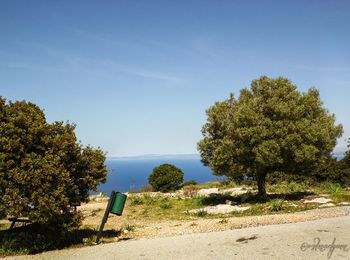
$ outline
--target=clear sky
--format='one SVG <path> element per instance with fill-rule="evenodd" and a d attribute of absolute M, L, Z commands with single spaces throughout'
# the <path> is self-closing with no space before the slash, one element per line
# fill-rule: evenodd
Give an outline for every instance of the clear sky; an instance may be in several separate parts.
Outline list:
<path fill-rule="evenodd" d="M 345 138 L 350 138 L 350 1 L 295 1 L 204 1 L 175 0 L 169 1 L 117 1 L 47 1 L 12 1 L 1 0 L 0 5 L 0 95 L 10 100 L 29 100 L 45 109 L 48 121 L 62 120 L 77 123 L 77 136 L 83 143 L 101 147 L 111 156 L 196 153 L 196 143 L 201 137 L 201 127 L 206 118 L 204 111 L 216 101 L 225 99 L 231 91 L 237 95 L 241 88 L 249 86 L 251 81 L 263 75 L 272 77 L 284 76 L 290 79 L 304 92 L 311 86 L 319 88 L 326 107 L 337 116 L 337 120 L 344 125 L 345 132 L 338 145 L 337 150 L 343 150 L 346 146 Z"/>

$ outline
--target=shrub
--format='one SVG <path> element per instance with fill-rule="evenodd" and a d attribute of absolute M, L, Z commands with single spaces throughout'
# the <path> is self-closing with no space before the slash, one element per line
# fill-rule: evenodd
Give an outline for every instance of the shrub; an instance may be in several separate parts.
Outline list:
<path fill-rule="evenodd" d="M 153 205 L 157 202 L 158 198 L 159 197 L 154 197 L 147 194 L 143 196 L 143 198 L 145 202 L 145 204 L 149 205 Z"/>
<path fill-rule="evenodd" d="M 329 158 L 318 165 L 316 169 L 311 173 L 313 177 L 317 183 L 324 182 L 328 182 L 337 183 L 343 186 L 349 185 L 350 183 L 350 175 L 346 173 L 344 166 L 345 166 L 344 162 L 346 161 L 346 158 L 340 161 L 337 161 L 337 159 L 332 157 L 329 157 Z"/>
<path fill-rule="evenodd" d="M 171 203 L 168 199 L 169 198 L 164 198 L 161 200 L 160 207 L 162 209 L 167 209 L 172 208 L 172 204 Z"/>
<path fill-rule="evenodd" d="M 194 180 L 191 180 L 187 181 L 183 183 L 183 187 L 191 185 L 197 185 L 198 183 Z"/>
<path fill-rule="evenodd" d="M 121 228 L 123 229 L 121 230 L 127 230 L 125 231 L 131 232 L 135 231 L 136 227 L 135 225 L 131 224 L 127 224 Z"/>
<path fill-rule="evenodd" d="M 270 209 L 273 211 L 281 211 L 283 208 L 284 200 L 280 199 L 274 199 L 270 201 Z"/>
<path fill-rule="evenodd" d="M 325 182 L 320 185 L 321 190 L 325 192 L 334 194 L 335 193 L 339 193 L 343 190 L 340 184 L 337 183 Z"/>
<path fill-rule="evenodd" d="M 155 191 L 159 191 L 164 192 L 177 190 L 183 182 L 183 178 L 184 174 L 181 169 L 178 168 L 173 165 L 167 164 L 163 164 L 153 169 L 153 171 L 148 180 L 149 182 L 152 186 Z"/>

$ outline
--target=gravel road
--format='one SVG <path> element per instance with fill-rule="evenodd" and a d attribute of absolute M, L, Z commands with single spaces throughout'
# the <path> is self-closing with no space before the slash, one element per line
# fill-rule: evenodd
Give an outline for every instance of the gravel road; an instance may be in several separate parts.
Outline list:
<path fill-rule="evenodd" d="M 31 256 L 24 256 L 16 257 L 16 259 L 95 259 L 192 259 L 308 259 L 350 259 L 350 216 L 343 216 L 341 217 L 329 218 L 297 223 L 264 226 L 230 230 L 218 232 L 188 234 L 180 236 L 166 237 L 125 241 L 82 248 L 53 251 Z M 332 244 L 336 247 L 333 251 L 325 246 Z"/>

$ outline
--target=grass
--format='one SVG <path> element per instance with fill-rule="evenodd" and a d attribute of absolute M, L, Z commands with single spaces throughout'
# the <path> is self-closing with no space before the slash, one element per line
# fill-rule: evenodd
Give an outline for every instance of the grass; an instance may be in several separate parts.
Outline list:
<path fill-rule="evenodd" d="M 222 189 L 231 188 L 237 187 L 237 184 L 234 182 L 226 180 L 222 180 L 220 181 L 208 182 L 195 185 L 193 185 L 199 188 L 199 189 L 216 188 Z"/>
<path fill-rule="evenodd" d="M 161 195 L 152 196 L 147 194 L 129 198 L 128 206 L 132 214 L 131 218 L 136 221 L 139 219 L 150 221 L 175 220 L 186 220 L 198 218 L 210 218 L 225 217 L 225 215 L 217 215 L 207 214 L 200 211 L 194 214 L 187 213 L 193 209 L 199 209 L 220 204 L 225 204 L 227 200 L 233 201 L 239 206 L 250 206 L 251 208 L 243 212 L 234 212 L 228 215 L 235 216 L 248 216 L 287 213 L 302 211 L 318 207 L 318 205 L 303 204 L 302 200 L 326 194 L 336 203 L 344 202 L 345 201 L 350 202 L 350 191 L 342 189 L 339 184 L 325 183 L 311 186 L 305 183 L 291 182 L 283 182 L 275 185 L 267 185 L 267 190 L 269 193 L 268 198 L 262 199 L 253 192 L 249 191 L 240 195 L 232 196 L 228 193 L 214 195 L 207 197 L 189 196 L 186 198 L 162 197 Z M 236 187 L 237 185 L 231 182 L 219 182 L 215 182 L 193 185 L 196 189 L 209 188 L 218 188 L 220 189 Z M 252 187 L 247 187 L 250 191 Z"/>
<path fill-rule="evenodd" d="M 198 217 L 204 217 L 208 215 L 207 211 L 201 210 L 197 212 L 194 214 Z"/>
<path fill-rule="evenodd" d="M 172 208 L 172 205 L 171 200 L 170 202 L 168 198 L 163 198 L 160 203 L 160 208 L 164 210 Z"/>
<path fill-rule="evenodd" d="M 143 219 L 141 220 L 144 221 L 174 220 L 190 219 L 191 217 L 186 211 L 199 208 L 203 206 L 202 202 L 202 198 L 195 197 L 191 198 L 182 199 L 180 198 L 164 197 L 157 195 L 158 196 L 153 196 L 146 194 L 144 195 L 131 195 L 127 202 L 126 206 L 130 211 L 130 215 L 126 216 L 133 220 Z M 137 203 L 135 203 L 135 198 L 132 196 L 138 196 Z"/>
<path fill-rule="evenodd" d="M 144 203 L 142 198 L 138 196 L 133 196 L 132 198 L 131 196 L 130 205 L 134 206 L 135 205 L 140 205 Z"/>

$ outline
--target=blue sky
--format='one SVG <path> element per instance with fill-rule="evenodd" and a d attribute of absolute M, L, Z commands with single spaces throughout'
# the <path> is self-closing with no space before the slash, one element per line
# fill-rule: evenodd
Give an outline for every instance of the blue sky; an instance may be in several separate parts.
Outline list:
<path fill-rule="evenodd" d="M 62 120 L 77 123 L 77 136 L 83 143 L 101 147 L 111 156 L 119 156 L 149 154 L 177 154 L 196 153 L 196 143 L 201 137 L 201 127 L 206 118 L 204 111 L 216 101 L 225 99 L 231 91 L 237 95 L 241 88 L 249 86 L 251 81 L 263 75 L 272 77 L 284 76 L 296 83 L 302 92 L 313 86 L 319 88 L 326 107 L 337 116 L 337 120 L 344 125 L 345 132 L 335 150 L 345 150 L 346 144 L 345 139 L 350 137 L 350 11 L 350 1 L 140 1 L 2 1 L 0 3 L 0 94 L 10 100 L 24 99 L 36 103 L 45 109 L 48 121 Z"/>

